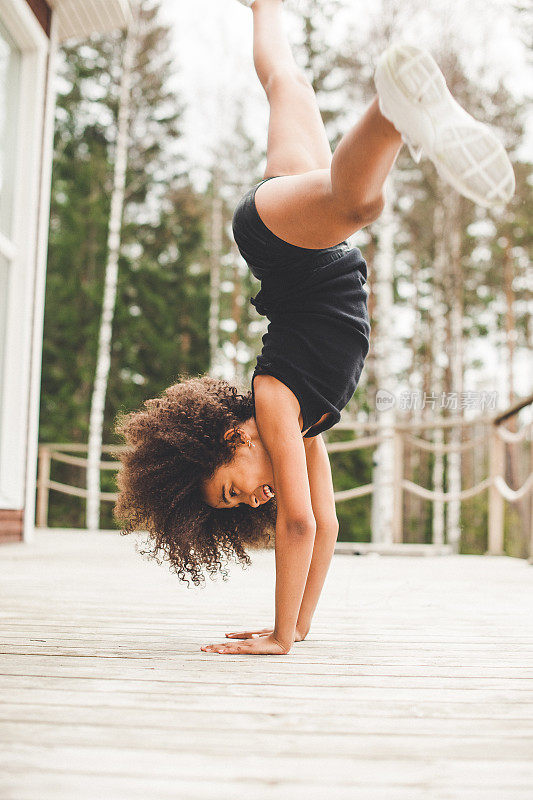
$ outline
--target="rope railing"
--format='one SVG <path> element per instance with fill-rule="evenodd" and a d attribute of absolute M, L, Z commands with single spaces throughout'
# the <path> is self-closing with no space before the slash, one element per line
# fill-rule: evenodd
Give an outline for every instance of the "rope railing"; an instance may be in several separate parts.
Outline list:
<path fill-rule="evenodd" d="M 370 436 L 368 437 L 362 437 L 358 439 L 344 442 L 335 442 L 327 444 L 328 453 L 347 452 L 379 444 L 383 439 L 383 437 L 377 436 Z"/>
<path fill-rule="evenodd" d="M 336 502 L 340 502 L 357 498 L 372 493 L 374 489 L 374 484 L 368 484 L 352 489 L 334 492 L 334 498 Z"/>
<path fill-rule="evenodd" d="M 421 498 L 432 501 L 449 502 L 458 500 L 463 501 L 479 494 L 490 487 L 491 483 L 490 478 L 486 478 L 475 486 L 458 492 L 441 492 L 427 489 L 406 479 L 402 480 L 402 488 Z"/>
<path fill-rule="evenodd" d="M 403 493 L 406 492 L 431 502 L 447 503 L 467 500 L 489 490 L 488 554 L 503 554 L 504 501 L 516 503 L 525 499 L 533 490 L 533 472 L 529 463 L 529 474 L 521 487 L 514 489 L 505 481 L 505 448 L 524 442 L 532 430 L 533 422 L 527 422 L 518 433 L 505 428 L 502 423 L 533 402 L 533 394 L 496 417 L 482 416 L 469 421 L 461 417 L 407 423 L 397 422 L 384 428 L 378 422 L 344 419 L 334 430 L 362 434 L 348 441 L 327 442 L 326 447 L 329 454 L 346 453 L 378 446 L 388 440 L 394 449 L 393 503 L 395 516 L 393 542 L 400 545 L 403 541 Z M 405 477 L 404 449 L 405 445 L 438 455 L 471 451 L 488 442 L 489 449 L 489 475 L 475 485 L 459 491 L 449 492 L 438 491 L 418 484 Z M 50 490 L 87 500 L 87 489 L 80 486 L 73 486 L 51 479 L 52 462 L 87 469 L 87 444 L 40 444 L 37 507 L 37 527 L 47 527 Z M 433 442 L 414 434 L 430 430 L 472 429 L 481 426 L 484 432 L 465 441 L 448 443 Z M 339 503 L 370 495 L 375 491 L 375 483 L 334 492 L 335 501 Z M 102 448 L 103 453 L 112 457 L 125 450 L 123 445 L 107 445 Z M 99 467 L 103 471 L 117 470 L 121 463 L 117 460 L 102 460 Z M 115 502 L 117 494 L 113 492 L 100 492 L 100 502 Z M 530 552 L 533 558 L 533 521 L 532 524 Z M 529 460 L 533 461 L 533 440 Z"/>
<path fill-rule="evenodd" d="M 410 434 L 405 434 L 405 441 L 426 451 L 442 454 L 446 454 L 454 452 L 464 452 L 474 447 L 478 444 L 483 442 L 487 439 L 485 433 L 466 442 L 455 444 L 445 444 L 429 442 L 421 438 L 415 437 Z"/>
<path fill-rule="evenodd" d="M 87 488 L 78 487 L 51 480 L 51 470 L 53 461 L 87 469 L 87 457 L 69 455 L 68 453 L 86 453 L 88 449 L 87 445 L 79 443 L 71 444 L 63 444 L 54 443 L 39 445 L 39 462 L 37 488 L 36 527 L 48 527 L 49 495 L 50 489 L 59 493 L 86 499 L 87 497 Z M 113 461 L 100 461 L 100 470 L 118 470 L 120 463 L 117 459 Z M 102 453 L 112 455 L 117 454 L 127 448 L 123 446 L 107 445 L 102 447 Z M 100 492 L 100 502 L 115 502 L 117 498 L 117 493 Z"/>
<path fill-rule="evenodd" d="M 526 436 L 528 432 L 528 426 L 526 425 L 521 431 L 515 432 L 511 431 L 508 429 L 497 426 L 495 428 L 497 434 L 504 442 L 509 443 L 517 443 L 525 440 Z"/>
<path fill-rule="evenodd" d="M 496 476 L 494 480 L 495 486 L 503 497 L 510 502 L 516 502 L 522 499 L 530 492 L 533 487 L 533 473 L 531 473 L 522 486 L 516 490 L 511 489 L 501 476 Z"/>

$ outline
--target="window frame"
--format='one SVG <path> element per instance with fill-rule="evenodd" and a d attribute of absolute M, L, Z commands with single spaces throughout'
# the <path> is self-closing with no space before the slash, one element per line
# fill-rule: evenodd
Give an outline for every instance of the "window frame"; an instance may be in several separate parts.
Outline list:
<path fill-rule="evenodd" d="M 14 176 L 13 209 L 10 236 L 0 235 L 0 250 L 8 262 L 8 289 L 2 377 L 3 395 L 0 405 L 0 509 L 23 509 L 25 505 L 27 448 L 28 444 L 29 402 L 35 274 L 38 244 L 38 228 L 42 166 L 43 138 L 47 59 L 49 51 L 49 40 L 25 0 L 6 0 L 2 5 L 2 22 L 20 52 L 19 98 L 16 124 L 17 138 Z"/>

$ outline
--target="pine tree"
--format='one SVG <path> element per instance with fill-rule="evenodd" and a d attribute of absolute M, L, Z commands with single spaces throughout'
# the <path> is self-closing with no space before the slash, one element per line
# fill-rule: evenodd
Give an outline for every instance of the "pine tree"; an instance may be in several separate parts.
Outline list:
<path fill-rule="evenodd" d="M 191 187 L 179 149 L 182 108 L 168 84 L 172 73 L 168 30 L 158 23 L 158 3 L 144 1 L 140 6 L 139 46 L 135 55 L 128 164 L 122 244 L 119 262 L 119 280 L 104 424 L 104 442 L 112 443 L 116 412 L 138 407 L 146 397 L 157 395 L 181 375 L 206 372 L 208 364 L 207 312 L 208 308 L 208 276 L 205 268 L 203 216 L 205 203 Z M 116 125 L 123 35 L 94 37 L 87 43 L 64 49 L 57 112 L 46 308 L 40 440 L 44 441 L 86 442 L 103 290 Z M 53 504 L 52 523 L 78 525 L 83 521 L 82 509 L 60 496 Z M 72 470 L 65 481 L 83 485 L 85 476 Z M 103 490 L 114 491 L 112 474 L 102 476 Z M 110 505 L 103 509 L 104 524 L 113 525 Z"/>
<path fill-rule="evenodd" d="M 111 362 L 111 353 L 113 326 L 118 278 L 118 263 L 121 245 L 122 224 L 129 135 L 130 93 L 133 55 L 136 43 L 137 26 L 135 17 L 126 32 L 120 85 L 117 132 L 114 152 L 113 182 L 107 243 L 107 254 L 104 283 L 104 290 L 98 342 L 97 358 L 90 411 L 86 477 L 87 496 L 86 505 L 86 525 L 89 531 L 97 531 L 100 526 L 100 464 L 102 457 L 102 437 L 107 387 Z"/>

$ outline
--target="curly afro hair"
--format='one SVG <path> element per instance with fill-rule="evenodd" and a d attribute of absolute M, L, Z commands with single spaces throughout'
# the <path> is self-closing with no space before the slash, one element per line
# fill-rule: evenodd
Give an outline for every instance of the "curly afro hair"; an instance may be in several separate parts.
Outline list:
<path fill-rule="evenodd" d="M 231 437 L 226 441 L 223 434 L 254 416 L 254 407 L 251 392 L 242 393 L 224 380 L 202 377 L 188 379 L 171 386 L 158 398 L 145 401 L 144 409 L 117 417 L 116 432 L 124 438 L 128 446 L 120 456 L 121 466 L 117 478 L 119 493 L 114 513 L 124 535 L 139 530 L 149 532 L 149 550 L 140 551 L 160 563 L 170 561 L 170 568 L 180 579 L 197 585 L 205 581 L 204 570 L 213 576 L 219 569 L 227 579 L 226 563 L 231 559 L 248 565 L 251 561 L 245 549 L 268 545 L 275 528 L 276 509 L 274 500 L 255 509 L 243 504 L 231 509 L 214 509 L 202 497 L 202 484 L 222 465 L 232 461 L 237 445 Z"/>

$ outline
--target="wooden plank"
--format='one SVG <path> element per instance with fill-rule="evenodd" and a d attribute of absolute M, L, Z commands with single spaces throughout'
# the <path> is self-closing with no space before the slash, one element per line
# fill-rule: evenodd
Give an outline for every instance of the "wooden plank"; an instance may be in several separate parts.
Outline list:
<path fill-rule="evenodd" d="M 52 777 L 43 785 L 43 793 L 18 795 L 18 800 L 34 800 L 35 796 L 42 800 L 70 800 L 74 794 L 79 800 L 92 800 L 96 797 L 103 798 L 115 798 L 123 785 L 123 780 L 110 779 L 103 781 L 81 776 L 71 787 L 65 787 L 64 782 Z M 278 788 L 250 783 L 226 784 L 222 787 L 215 781 L 210 782 L 187 782 L 184 789 L 185 795 L 192 800 L 211 798 L 220 798 L 222 788 L 232 800 L 249 800 L 250 796 L 257 800 L 286 800 L 286 795 Z M 464 793 L 453 795 L 436 789 L 431 800 L 449 800 L 455 798 L 469 800 L 506 800 L 498 790 L 468 790 Z M 290 794 L 291 800 L 321 800 L 325 789 L 308 784 L 291 787 Z M 335 791 L 335 800 L 368 800 L 368 788 L 353 788 L 336 786 Z M 421 800 L 427 797 L 427 789 L 421 789 L 413 786 L 408 789 L 394 787 L 394 800 Z M 157 781 L 156 795 L 159 800 L 176 800 L 175 781 Z M 374 787 L 372 791 L 372 800 L 384 800 L 390 797 L 390 788 Z M 530 800 L 529 790 L 513 789 L 512 800 Z M 139 793 L 126 790 L 119 796 L 146 799 L 141 786 Z M 24 782 L 29 784 L 32 777 L 28 777 Z"/>
<path fill-rule="evenodd" d="M 265 673 L 251 671 L 247 664 L 249 657 L 235 655 L 230 658 L 234 665 L 233 670 L 224 663 L 222 671 L 215 665 L 205 670 L 205 677 L 199 676 L 197 667 L 186 671 L 183 662 L 177 658 L 174 670 L 170 668 L 169 659 L 153 660 L 147 659 L 142 664 L 132 659 L 121 659 L 119 664 L 110 663 L 110 658 L 88 666 L 77 663 L 55 663 L 56 659 L 39 660 L 35 658 L 15 657 L 17 661 L 10 661 L 8 656 L 4 656 L 0 675 L 16 675 L 57 677 L 63 679 L 84 677 L 90 680 L 115 680 L 120 684 L 128 681 L 153 682 L 153 672 L 157 669 L 157 681 L 170 683 L 184 690 L 187 685 L 191 691 L 202 691 L 215 686 L 217 691 L 225 691 L 229 688 L 234 689 L 236 678 L 242 691 L 262 686 Z M 408 674 L 414 668 L 399 668 L 395 671 L 392 667 L 375 667 L 371 675 L 367 670 L 360 673 L 354 670 L 345 673 L 333 670 L 318 675 L 299 673 L 297 668 L 288 674 L 286 669 L 278 671 L 274 668 L 266 672 L 270 686 L 305 692 L 319 684 L 323 689 L 329 689 L 333 694 L 356 693 L 363 689 L 381 688 L 392 690 L 416 692 L 422 690 L 457 692 L 468 691 L 505 690 L 508 695 L 531 697 L 532 688 L 531 678 L 514 677 L 481 677 L 476 674 L 469 676 L 430 675 L 429 668 L 421 668 L 418 674 Z M 224 660 L 218 654 L 208 654 L 206 658 Z"/>
<path fill-rule="evenodd" d="M 16 526 L 9 526 L 5 524 L 0 531 L 0 544 L 13 544 L 18 543 L 23 541 L 23 531 L 21 527 L 17 524 Z"/>
<path fill-rule="evenodd" d="M 123 705 L 118 716 L 116 706 L 94 706 L 94 702 L 82 704 L 44 703 L 6 703 L 0 704 L 0 720 L 9 723 L 32 723 L 42 725 L 74 725 L 112 728 L 114 732 L 127 728 L 201 731 L 227 730 L 229 722 L 233 731 L 269 731 L 279 726 L 292 733 L 296 731 L 311 734 L 326 732 L 339 735 L 353 734 L 362 735 L 382 734 L 391 736 L 408 734 L 412 736 L 428 735 L 486 738 L 497 736 L 504 738 L 533 737 L 533 714 L 525 719 L 508 719 L 452 717 L 444 720 L 437 715 L 416 716 L 412 708 L 402 715 L 373 716 L 369 715 L 343 714 L 332 709 L 321 714 L 320 731 L 317 731 L 316 720 L 304 712 L 296 713 L 289 709 L 274 713 L 257 707 L 246 710 L 233 706 L 225 709 L 189 708 L 185 705 L 165 707 Z"/>
<path fill-rule="evenodd" d="M 0 509 L 0 544 L 22 542 L 23 534 L 23 510 L 17 509 Z"/>
<path fill-rule="evenodd" d="M 512 681 L 512 689 L 532 689 L 533 668 L 518 664 L 513 665 L 487 664 L 481 660 L 477 665 L 454 664 L 450 665 L 416 661 L 410 664 L 402 660 L 398 663 L 386 663 L 376 658 L 360 662 L 354 655 L 354 661 L 335 664 L 330 662 L 305 662 L 287 659 L 279 667 L 274 665 L 267 671 L 290 682 L 296 677 L 299 685 L 313 684 L 317 675 L 328 681 L 333 677 L 337 686 L 343 686 L 346 679 L 373 679 L 377 676 L 387 679 L 426 679 L 435 678 L 445 682 L 442 686 L 454 686 L 455 679 L 467 679 L 475 687 L 497 684 L 497 680 Z M 194 683 L 203 683 L 198 678 L 200 664 L 206 665 L 205 659 L 183 656 L 165 649 L 159 653 L 105 652 L 86 654 L 59 647 L 56 651 L 24 653 L 17 650 L 10 652 L 4 645 L 0 650 L 0 674 L 22 668 L 24 675 L 28 669 L 57 669 L 56 660 L 61 659 L 60 670 L 74 668 L 77 674 L 90 677 L 105 670 L 106 677 L 122 676 L 143 678 L 146 670 L 152 670 L 162 664 L 169 668 L 168 672 L 158 671 L 162 679 L 175 674 L 173 670 L 178 668 L 182 677 L 189 674 Z M 242 656 L 232 658 L 233 668 L 228 668 L 226 663 L 217 666 L 231 681 L 235 673 L 235 664 L 243 681 L 250 677 L 255 681 L 258 671 Z M 126 667 L 129 674 L 123 674 Z M 210 654 L 207 658 L 217 658 Z"/>
<path fill-rule="evenodd" d="M 445 735 L 439 732 L 438 723 L 434 723 L 431 731 L 416 736 L 411 733 L 408 724 L 403 723 L 395 733 L 371 732 L 365 734 L 315 730 L 288 730 L 241 729 L 227 724 L 222 727 L 182 728 L 178 725 L 153 727 L 140 723 L 129 726 L 111 725 L 69 724 L 64 715 L 61 723 L 3 721 L 1 740 L 5 745 L 12 741 L 31 749 L 63 747 L 79 751 L 107 749 L 118 753 L 135 750 L 141 755 L 147 752 L 158 754 L 168 752 L 193 755 L 198 752 L 219 757 L 231 758 L 235 753 L 246 752 L 247 757 L 260 756 L 267 752 L 272 760 L 287 754 L 302 759 L 301 769 L 306 769 L 309 760 L 325 757 L 337 760 L 351 759 L 355 752 L 359 758 L 376 759 L 409 759 L 423 743 L 425 758 L 464 761 L 487 759 L 511 762 L 523 762 L 531 758 L 533 751 L 533 738 L 523 735 L 463 735 L 458 732 Z"/>
<path fill-rule="evenodd" d="M 22 679 L 6 677 L 2 681 L 6 691 L 5 700 L 0 701 L 0 708 L 9 705 L 16 691 L 19 706 L 29 706 L 36 709 L 41 705 L 56 705 L 93 708 L 97 697 L 99 707 L 103 709 L 111 708 L 120 710 L 131 707 L 148 710 L 171 709 L 201 713 L 208 707 L 208 713 L 233 715 L 236 711 L 235 697 L 228 695 L 211 695 L 207 701 L 205 694 L 175 694 L 147 691 L 130 691 L 114 688 L 107 691 L 100 684 L 91 692 L 84 681 L 80 682 L 79 688 L 65 688 L 63 681 L 54 680 L 45 687 L 34 686 L 29 678 Z M 312 719 L 332 715 L 344 722 L 349 718 L 356 718 L 371 715 L 375 718 L 394 718 L 399 717 L 432 718 L 460 720 L 498 720 L 502 719 L 533 720 L 533 702 L 506 702 L 497 699 L 480 703 L 476 700 L 444 701 L 436 699 L 417 702 L 400 700 L 393 694 L 387 699 L 367 699 L 360 697 L 353 700 L 346 699 L 339 708 L 332 709 L 332 703 L 318 695 L 314 698 Z M 287 714 L 309 716 L 309 700 L 292 697 L 281 709 L 277 698 L 263 696 L 258 698 L 240 696 L 238 704 L 238 712 L 271 717 L 275 720 Z"/>
<path fill-rule="evenodd" d="M 15 520 L 21 522 L 23 519 L 23 515 L 24 513 L 22 509 L 10 509 L 0 508 L 0 522 Z"/>
<path fill-rule="evenodd" d="M 230 758 L 225 754 L 198 751 L 184 753 L 174 750 L 155 751 L 124 748 L 57 746 L 34 746 L 6 744 L 0 755 L 0 771 L 13 774 L 17 771 L 33 770 L 125 776 L 133 782 L 139 777 L 153 776 L 171 778 L 177 781 L 197 779 L 201 775 L 221 782 L 238 780 L 245 776 L 250 780 L 266 783 L 285 781 L 288 788 L 302 772 L 302 757 L 278 752 L 274 759 L 269 752 L 261 753 L 234 752 Z M 356 754 L 348 759 L 328 755 L 308 759 L 305 764 L 305 780 L 331 790 L 337 785 L 390 785 L 428 782 L 438 777 L 439 782 L 455 788 L 476 787 L 528 787 L 533 779 L 533 764 L 529 761 L 510 761 L 506 759 L 447 760 L 426 758 L 419 753 L 407 759 L 379 756 L 374 759 Z"/>
<path fill-rule="evenodd" d="M 13 787 L 17 789 L 16 800 L 68 800 L 83 800 L 127 798 L 144 800 L 148 797 L 156 797 L 160 800 L 176 800 L 176 781 L 155 776 L 137 776 L 134 783 L 126 776 L 105 776 L 56 773 L 48 771 L 0 776 L 0 787 L 11 800 Z M 414 780 L 404 787 L 395 782 L 388 785 L 374 783 L 361 786 L 341 784 L 333 776 L 332 787 L 328 794 L 338 800 L 390 800 L 391 796 L 396 800 L 427 800 L 430 792 L 431 800 L 531 800 L 530 787 L 521 787 L 513 783 L 510 787 L 494 786 L 479 788 L 442 787 L 437 767 L 434 780 L 418 781 Z M 288 800 L 324 800 L 324 786 L 306 781 L 304 776 L 292 775 L 284 785 L 268 784 L 265 780 L 252 781 L 243 776 L 239 780 L 226 781 L 200 775 L 193 779 L 180 779 L 181 796 L 196 800 L 219 800 L 221 796 L 233 800 Z M 385 773 L 388 766 L 385 762 Z"/>
<path fill-rule="evenodd" d="M 50 5 L 46 0 L 26 0 L 26 1 L 33 12 L 40 25 L 48 37 L 50 37 L 51 19 L 52 13 Z"/>
<path fill-rule="evenodd" d="M 531 696 L 524 691 L 514 692 L 500 688 L 492 689 L 471 689 L 463 688 L 434 690 L 436 688 L 404 688 L 383 686 L 369 687 L 323 687 L 321 683 L 310 687 L 300 687 L 296 684 L 283 683 L 268 684 L 270 697 L 277 700 L 278 708 L 294 699 L 309 702 L 315 700 L 319 685 L 321 698 L 331 706 L 332 701 L 337 701 L 339 709 L 348 701 L 424 703 L 428 701 L 445 704 L 452 703 L 480 703 L 531 704 Z M 200 687 L 192 687 L 188 682 L 162 681 L 156 678 L 141 681 L 133 679 L 123 681 L 101 677 L 83 679 L 59 677 L 31 676 L 31 684 L 35 686 L 65 685 L 70 688 L 82 686 L 86 691 L 92 691 L 95 695 L 128 691 L 133 697 L 139 692 L 150 692 L 155 695 L 182 696 L 185 690 L 188 697 L 204 698 L 203 702 L 209 706 L 217 702 L 223 691 L 240 703 L 245 698 L 261 701 L 265 693 L 265 681 L 260 681 L 251 685 L 240 685 L 207 683 Z M 7 684 L 6 678 L 2 677 L 2 683 Z"/>
<path fill-rule="evenodd" d="M 300 657 L 297 664 L 286 660 L 282 669 L 282 673 L 313 674 L 324 674 L 328 669 L 335 669 L 335 673 L 344 668 L 357 669 L 353 674 L 368 674 L 358 669 L 371 669 L 372 674 L 380 674 L 378 670 L 387 670 L 386 674 L 396 674 L 388 670 L 402 670 L 402 674 L 412 674 L 422 670 L 425 676 L 445 673 L 445 677 L 460 675 L 467 677 L 478 676 L 481 670 L 484 677 L 533 677 L 533 654 L 528 657 L 520 654 L 510 654 L 500 659 L 495 651 L 492 655 L 468 651 L 452 656 L 436 655 L 417 651 L 399 656 L 387 654 L 356 652 L 353 656 L 335 659 L 335 663 L 317 656 L 313 659 L 309 646 L 310 642 L 306 642 L 304 653 L 306 657 Z M 124 644 L 117 647 L 115 641 L 107 648 L 102 646 L 103 642 L 99 641 L 99 646 L 78 643 L 74 646 L 68 646 L 59 642 L 55 644 L 49 640 L 40 647 L 35 644 L 35 640 L 25 639 L 16 643 L 8 643 L 5 636 L 0 647 L 0 655 L 43 659 L 61 657 L 65 659 L 91 659 L 98 663 L 97 659 L 142 661 L 154 659 L 169 658 L 169 647 L 164 647 L 161 641 L 155 642 L 152 647 L 147 646 L 140 649 L 138 645 Z M 200 663 L 205 663 L 204 658 L 189 652 L 180 652 L 179 658 L 185 669 L 196 670 Z M 194 644 L 195 640 L 191 637 L 180 637 L 180 646 Z M 24 641 L 29 641 L 28 645 L 24 648 Z M 177 657 L 174 650 L 171 657 Z M 249 672 L 256 672 L 250 667 Z M 279 672 L 277 666 L 274 671 Z"/>

